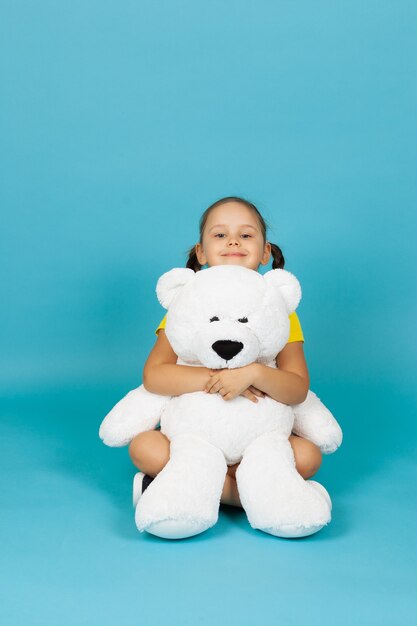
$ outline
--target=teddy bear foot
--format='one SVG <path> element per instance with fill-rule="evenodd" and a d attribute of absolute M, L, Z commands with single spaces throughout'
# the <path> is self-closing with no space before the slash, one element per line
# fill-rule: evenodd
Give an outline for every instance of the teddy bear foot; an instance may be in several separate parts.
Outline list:
<path fill-rule="evenodd" d="M 273 528 L 258 528 L 262 531 L 275 536 L 285 538 L 299 538 L 309 536 L 316 533 L 329 523 L 330 517 L 327 522 L 307 525 L 299 524 L 280 524 L 279 527 Z M 329 514 L 332 509 L 331 499 L 326 489 L 319 483 L 308 479 L 307 483 L 322 497 L 329 509 Z"/>
<path fill-rule="evenodd" d="M 328 505 L 330 509 L 331 512 L 332 509 L 332 504 L 330 496 L 326 489 L 325 489 L 323 485 L 322 485 L 316 481 L 311 480 L 307 480 L 308 484 L 312 486 L 320 495 L 322 495 L 324 499 Z"/>
<path fill-rule="evenodd" d="M 136 507 L 135 516 L 135 520 L 137 528 L 141 532 L 145 531 L 156 536 L 167 539 L 182 539 L 194 536 L 203 532 L 214 526 L 218 518 L 218 506 L 214 507 L 212 513 L 206 516 L 203 516 L 189 505 L 188 510 L 183 506 L 181 511 L 174 512 L 175 507 L 171 507 L 171 512 L 161 503 L 155 488 L 159 485 L 152 484 L 141 497 Z"/>
<path fill-rule="evenodd" d="M 297 527 L 290 525 L 286 526 L 282 526 L 278 529 L 270 529 L 266 528 L 258 529 L 264 532 L 270 534 L 277 537 L 290 539 L 306 537 L 316 533 L 322 529 L 324 525 L 322 524 L 320 525 L 307 527 L 301 526 Z"/>
<path fill-rule="evenodd" d="M 135 514 L 135 520 L 137 528 L 141 532 L 145 531 L 158 537 L 166 539 L 182 539 L 194 536 L 203 532 L 214 526 L 218 518 L 218 507 L 213 510 L 211 515 L 203 517 L 197 511 L 187 510 L 177 511 L 176 513 L 167 510 L 163 511 L 159 505 L 161 501 L 155 498 L 155 490 L 154 485 L 150 486 L 148 495 L 148 490 L 143 494 L 136 507 Z"/>
<path fill-rule="evenodd" d="M 182 539 L 194 536 L 203 532 L 212 526 L 212 523 L 208 524 L 204 522 L 196 522 L 190 523 L 183 520 L 177 520 L 174 519 L 170 520 L 164 520 L 152 523 L 144 529 L 147 532 L 158 537 L 166 539 Z"/>

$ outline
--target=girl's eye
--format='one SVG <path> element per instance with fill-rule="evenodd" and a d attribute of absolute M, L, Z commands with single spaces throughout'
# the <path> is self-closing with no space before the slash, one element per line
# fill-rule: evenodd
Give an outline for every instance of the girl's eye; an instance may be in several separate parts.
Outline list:
<path fill-rule="evenodd" d="M 215 321 L 219 321 L 219 318 L 216 316 L 215 316 L 211 318 L 210 321 L 211 322 Z"/>
<path fill-rule="evenodd" d="M 246 317 L 242 317 L 244 318 L 239 318 L 238 321 L 242 323 L 246 323 L 248 322 L 248 318 Z"/>
<path fill-rule="evenodd" d="M 223 238 L 225 237 L 225 234 L 223 233 L 218 233 L 214 235 L 214 237 Z M 242 237 L 246 238 L 250 238 L 253 236 L 247 233 L 246 234 L 242 234 Z"/>

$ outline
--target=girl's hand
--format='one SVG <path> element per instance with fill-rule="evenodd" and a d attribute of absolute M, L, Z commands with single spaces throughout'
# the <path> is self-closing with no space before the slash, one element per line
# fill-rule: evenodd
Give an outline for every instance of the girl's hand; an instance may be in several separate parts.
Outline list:
<path fill-rule="evenodd" d="M 210 379 L 206 385 L 204 390 L 208 393 L 219 393 L 225 401 L 233 399 L 239 395 L 244 395 L 256 403 L 257 401 L 256 395 L 262 394 L 260 397 L 264 395 L 257 389 L 255 394 L 253 384 L 255 377 L 255 369 L 257 364 L 255 363 L 244 367 L 233 369 L 210 370 Z"/>
<path fill-rule="evenodd" d="M 258 402 L 257 397 L 265 397 L 266 394 L 260 390 L 255 387 L 251 385 L 249 388 L 239 395 L 246 397 L 255 403 Z"/>

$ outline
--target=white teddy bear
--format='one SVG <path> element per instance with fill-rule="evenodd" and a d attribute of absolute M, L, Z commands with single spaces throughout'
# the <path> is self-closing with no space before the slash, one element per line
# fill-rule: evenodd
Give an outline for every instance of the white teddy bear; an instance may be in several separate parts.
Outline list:
<path fill-rule="evenodd" d="M 331 516 L 331 500 L 325 488 L 316 481 L 304 480 L 297 471 L 289 438 L 291 431 L 312 441 L 326 454 L 334 452 L 342 442 L 342 431 L 333 416 L 311 390 L 303 403 L 293 406 L 285 405 L 266 395 L 255 403 L 242 396 L 226 401 L 217 393 L 194 392 L 172 397 L 149 393 L 142 384 L 119 401 L 102 422 L 99 435 L 108 446 L 126 446 L 138 433 L 153 429 L 160 423 L 161 431 L 170 441 L 170 460 L 141 496 L 136 507 L 135 519 L 138 529 L 165 538 L 175 539 L 189 537 L 205 531 L 216 523 L 227 466 L 240 462 L 236 475 L 240 500 L 252 527 L 279 537 L 295 538 L 313 534 L 329 523 Z M 274 368 L 276 355 L 284 348 L 289 336 L 289 317 L 302 299 L 299 281 L 287 270 L 277 269 L 262 274 L 240 266 L 219 265 L 198 272 L 178 267 L 160 276 L 156 289 L 159 302 L 168 310 L 165 333 L 178 358 L 177 364 L 217 369 L 242 367 L 256 361 Z"/>

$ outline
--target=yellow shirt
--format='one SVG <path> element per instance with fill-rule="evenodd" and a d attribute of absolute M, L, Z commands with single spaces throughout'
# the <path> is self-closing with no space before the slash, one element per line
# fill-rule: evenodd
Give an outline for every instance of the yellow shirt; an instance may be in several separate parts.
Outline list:
<path fill-rule="evenodd" d="M 290 325 L 290 333 L 289 337 L 288 342 L 289 343 L 297 341 L 304 341 L 303 333 L 299 319 L 295 311 L 289 315 Z M 166 324 L 166 317 L 165 315 L 155 332 L 157 334 L 160 329 L 164 329 Z"/>

